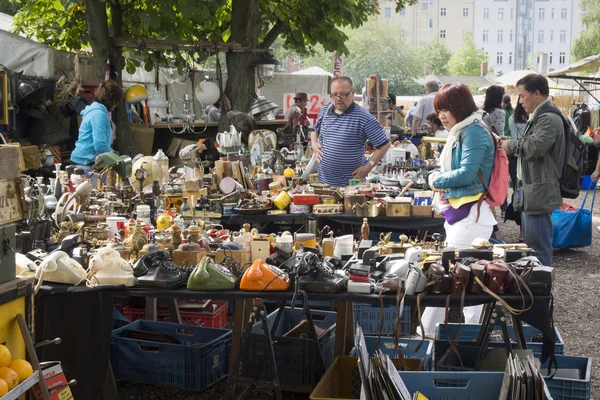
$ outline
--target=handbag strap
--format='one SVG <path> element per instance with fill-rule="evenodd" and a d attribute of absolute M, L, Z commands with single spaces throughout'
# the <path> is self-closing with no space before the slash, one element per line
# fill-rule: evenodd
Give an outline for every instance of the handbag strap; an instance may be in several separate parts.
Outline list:
<path fill-rule="evenodd" d="M 597 186 L 596 182 L 592 182 L 592 184 L 588 188 L 585 195 L 581 205 L 579 209 L 583 209 L 585 206 L 587 199 L 589 193 L 592 187 L 592 185 L 594 189 L 593 194 L 590 211 L 591 210 L 593 210 L 594 206 L 597 188 Z"/>
<path fill-rule="evenodd" d="M 483 291 L 491 296 L 503 305 L 511 314 L 515 315 L 519 315 L 531 309 L 533 305 L 534 301 L 534 297 L 529 287 L 520 275 L 516 273 L 510 268 L 506 267 L 507 270 L 512 276 L 514 278 L 517 285 L 518 291 L 521 297 L 523 306 L 521 309 L 517 309 L 511 306 L 503 299 L 497 294 L 492 291 L 476 276 L 474 276 L 475 281 L 479 284 Z M 524 295 L 522 289 L 524 287 L 531 300 L 531 302 L 528 307 L 527 307 Z"/>

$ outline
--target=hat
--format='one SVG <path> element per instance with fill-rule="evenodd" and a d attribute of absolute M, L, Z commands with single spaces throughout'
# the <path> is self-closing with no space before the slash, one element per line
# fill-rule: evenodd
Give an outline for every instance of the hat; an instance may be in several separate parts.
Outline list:
<path fill-rule="evenodd" d="M 293 99 L 296 100 L 301 100 L 308 101 L 308 97 L 306 93 L 301 92 L 297 92 L 294 96 Z"/>

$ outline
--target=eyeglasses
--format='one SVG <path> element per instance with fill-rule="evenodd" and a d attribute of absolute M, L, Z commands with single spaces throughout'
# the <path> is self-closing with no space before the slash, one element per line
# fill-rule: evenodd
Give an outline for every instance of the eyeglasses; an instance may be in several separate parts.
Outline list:
<path fill-rule="evenodd" d="M 332 94 L 329 96 L 333 99 L 337 98 L 344 99 L 348 98 L 352 91 L 347 92 L 349 93 L 333 94 Z"/>

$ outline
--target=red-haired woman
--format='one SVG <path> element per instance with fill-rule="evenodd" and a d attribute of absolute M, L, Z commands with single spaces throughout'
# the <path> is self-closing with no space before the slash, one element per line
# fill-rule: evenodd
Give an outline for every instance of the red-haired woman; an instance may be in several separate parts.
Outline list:
<path fill-rule="evenodd" d="M 487 202 L 479 201 L 489 184 L 494 160 L 495 149 L 491 135 L 481 123 L 483 112 L 478 110 L 471 93 L 465 84 L 450 84 L 441 87 L 434 100 L 434 106 L 442 123 L 449 132 L 446 144 L 440 156 L 440 171 L 430 175 L 430 182 L 435 190 L 439 190 L 443 194 L 438 206 L 446 219 L 445 228 L 447 245 L 458 248 L 469 248 L 475 238 L 490 238 L 496 221 Z"/>

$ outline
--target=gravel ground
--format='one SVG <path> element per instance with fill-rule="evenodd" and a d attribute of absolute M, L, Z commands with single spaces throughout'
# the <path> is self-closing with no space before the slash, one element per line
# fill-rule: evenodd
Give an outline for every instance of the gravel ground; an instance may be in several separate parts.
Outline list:
<path fill-rule="evenodd" d="M 596 343 L 600 338 L 595 335 L 600 332 L 600 313 L 597 308 L 600 303 L 600 291 L 596 285 L 600 285 L 600 265 L 598 258 L 600 247 L 600 232 L 597 228 L 600 223 L 600 216 L 596 216 L 600 207 L 597 203 L 594 209 L 593 228 L 593 243 L 590 248 L 571 250 L 554 250 L 554 263 L 556 278 L 554 288 L 555 303 L 554 314 L 555 323 L 565 343 L 565 354 L 591 357 L 593 361 L 592 376 L 592 399 L 600 398 L 600 344 Z M 178 400 L 209 400 L 226 399 L 229 386 L 226 380 L 200 393 L 196 393 L 168 388 L 122 382 L 118 384 L 120 395 L 123 400 L 161 399 Z M 507 242 L 515 242 L 519 235 L 518 227 L 512 222 L 500 223 L 498 236 Z M 308 399 L 308 396 L 284 392 L 284 399 L 289 400 Z M 583 198 L 583 192 L 578 199 L 566 201 L 574 206 L 579 206 Z M 267 399 L 269 396 L 261 396 L 254 399 Z"/>

